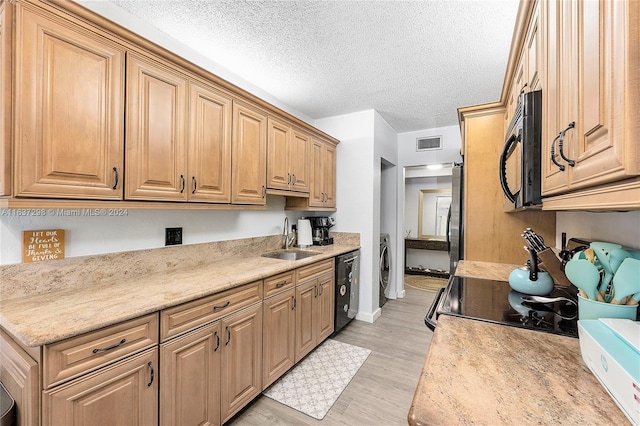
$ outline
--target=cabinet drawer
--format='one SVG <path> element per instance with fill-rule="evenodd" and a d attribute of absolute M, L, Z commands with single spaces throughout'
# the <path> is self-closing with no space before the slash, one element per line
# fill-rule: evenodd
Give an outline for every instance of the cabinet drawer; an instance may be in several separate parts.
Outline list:
<path fill-rule="evenodd" d="M 266 298 L 277 294 L 294 287 L 295 283 L 294 281 L 295 271 L 292 270 L 281 274 L 270 277 L 264 280 L 264 298 Z"/>
<path fill-rule="evenodd" d="M 316 278 L 329 272 L 333 272 L 335 260 L 333 258 L 318 262 L 308 266 L 302 267 L 297 270 L 297 283 L 301 284 L 312 279 Z"/>
<path fill-rule="evenodd" d="M 138 351 L 156 345 L 158 341 L 158 317 L 156 313 L 147 316 L 132 320 L 96 331 L 58 342 L 44 347 L 43 385 L 45 389 L 69 379 L 103 366 L 113 361 L 121 359 Z"/>
<path fill-rule="evenodd" d="M 161 311 L 161 317 L 160 321 L 161 327 L 160 333 L 162 342 L 177 335 L 190 330 L 249 305 L 262 300 L 262 280 L 245 285 L 171 308 Z"/>

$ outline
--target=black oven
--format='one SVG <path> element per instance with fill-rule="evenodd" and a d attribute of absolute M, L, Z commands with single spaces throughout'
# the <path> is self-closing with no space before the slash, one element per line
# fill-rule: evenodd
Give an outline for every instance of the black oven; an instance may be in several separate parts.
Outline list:
<path fill-rule="evenodd" d="M 513 210 L 521 210 L 527 208 L 541 208 L 541 183 L 542 167 L 541 163 L 542 107 L 542 92 L 538 91 L 520 93 L 517 106 L 508 128 L 506 139 L 500 158 L 499 171 L 500 182 L 505 196 L 513 206 Z"/>
<path fill-rule="evenodd" d="M 425 318 L 425 323 L 431 330 L 435 330 L 437 323 L 437 318 L 441 315 L 449 315 L 550 333 L 574 337 L 578 337 L 577 325 L 578 317 L 576 290 L 574 286 L 564 287 L 556 286 L 551 294 L 546 297 L 530 296 L 513 291 L 507 282 L 466 277 L 452 276 L 445 288 L 440 289 Z"/>

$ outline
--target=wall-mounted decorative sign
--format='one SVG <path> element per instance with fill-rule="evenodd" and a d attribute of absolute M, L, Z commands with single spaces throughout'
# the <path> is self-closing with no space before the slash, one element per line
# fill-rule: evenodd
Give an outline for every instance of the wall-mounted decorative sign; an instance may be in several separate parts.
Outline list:
<path fill-rule="evenodd" d="M 22 263 L 28 263 L 42 261 L 64 259 L 65 255 L 65 231 L 62 229 L 46 230 L 23 231 L 22 258 Z"/>

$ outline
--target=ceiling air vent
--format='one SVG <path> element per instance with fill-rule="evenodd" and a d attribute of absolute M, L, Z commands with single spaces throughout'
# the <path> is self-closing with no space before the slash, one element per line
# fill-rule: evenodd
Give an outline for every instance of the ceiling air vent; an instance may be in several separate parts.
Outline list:
<path fill-rule="evenodd" d="M 442 149 L 442 136 L 435 136 L 433 137 L 417 138 L 417 142 L 416 149 L 418 151 L 424 151 L 437 150 Z"/>

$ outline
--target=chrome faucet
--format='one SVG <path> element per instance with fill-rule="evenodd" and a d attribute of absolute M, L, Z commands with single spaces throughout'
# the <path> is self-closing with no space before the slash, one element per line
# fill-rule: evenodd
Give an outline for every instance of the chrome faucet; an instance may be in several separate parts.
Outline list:
<path fill-rule="evenodd" d="M 283 235 L 285 238 L 284 246 L 285 250 L 288 250 L 293 243 L 293 242 L 295 238 L 295 234 L 293 234 L 290 239 L 289 236 L 289 224 L 288 217 L 285 217 Z"/>

